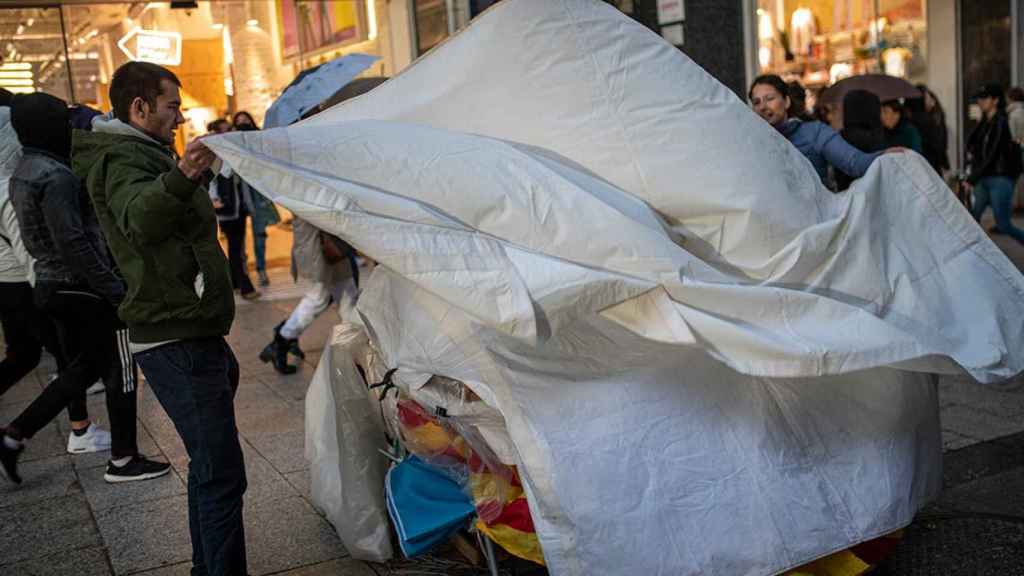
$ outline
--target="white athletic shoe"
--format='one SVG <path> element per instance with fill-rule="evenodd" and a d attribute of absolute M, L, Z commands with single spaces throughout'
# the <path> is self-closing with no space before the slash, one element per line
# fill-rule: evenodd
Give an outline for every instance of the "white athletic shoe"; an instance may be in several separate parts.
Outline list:
<path fill-rule="evenodd" d="M 102 380 L 99 380 L 89 387 L 86 391 L 87 395 L 93 395 L 103 393 L 105 392 L 105 386 Z"/>
<path fill-rule="evenodd" d="M 111 446 L 111 433 L 100 428 L 95 423 L 91 423 L 86 433 L 81 436 L 76 436 L 74 432 L 70 432 L 67 449 L 68 453 L 75 454 L 91 453 L 110 450 Z"/>

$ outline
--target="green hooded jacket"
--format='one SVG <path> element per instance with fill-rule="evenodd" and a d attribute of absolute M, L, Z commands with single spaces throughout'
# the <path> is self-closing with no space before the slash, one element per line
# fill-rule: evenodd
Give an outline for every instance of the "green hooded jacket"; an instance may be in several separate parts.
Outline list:
<path fill-rule="evenodd" d="M 227 261 L 217 239 L 217 225 L 212 203 L 203 187 L 185 177 L 179 169 L 172 151 L 131 126 L 117 120 L 96 118 L 92 132 L 74 131 L 72 151 L 72 170 L 84 180 L 109 246 L 126 282 L 128 293 L 117 312 L 128 327 L 130 342 L 138 344 L 222 336 L 229 332 L 234 316 L 234 298 Z"/>

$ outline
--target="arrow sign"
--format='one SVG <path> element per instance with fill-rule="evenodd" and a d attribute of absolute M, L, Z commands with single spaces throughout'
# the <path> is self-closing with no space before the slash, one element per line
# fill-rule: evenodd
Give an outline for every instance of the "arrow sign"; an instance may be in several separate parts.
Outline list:
<path fill-rule="evenodd" d="M 127 55 L 130 60 L 148 62 L 168 66 L 177 66 L 181 64 L 182 44 L 181 33 L 146 30 L 136 27 L 130 31 L 116 43 L 119 49 Z"/>

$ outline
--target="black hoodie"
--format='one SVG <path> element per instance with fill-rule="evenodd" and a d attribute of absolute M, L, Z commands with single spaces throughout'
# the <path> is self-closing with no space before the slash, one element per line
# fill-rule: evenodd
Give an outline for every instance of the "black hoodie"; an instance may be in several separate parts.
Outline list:
<path fill-rule="evenodd" d="M 36 260 L 34 267 L 37 279 L 37 295 L 44 305 L 51 292 L 70 289 L 92 292 L 116 307 L 124 298 L 124 284 L 116 273 L 92 205 L 78 177 L 73 174 L 69 165 L 71 138 L 68 109 L 62 100 L 43 93 L 16 96 L 12 103 L 12 124 L 23 147 L 23 155 L 11 177 L 10 194 L 25 246 Z"/>

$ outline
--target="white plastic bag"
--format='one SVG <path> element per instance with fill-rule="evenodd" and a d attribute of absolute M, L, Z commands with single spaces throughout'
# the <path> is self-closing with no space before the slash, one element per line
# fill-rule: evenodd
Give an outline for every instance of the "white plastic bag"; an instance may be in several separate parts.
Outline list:
<path fill-rule="evenodd" d="M 306 398 L 306 457 L 310 462 L 311 487 L 313 503 L 324 512 L 353 558 L 381 562 L 393 558 L 393 553 L 383 488 L 388 459 L 377 450 L 387 447 L 379 421 L 379 409 L 368 394 L 362 377 L 357 370 L 355 360 L 369 356 L 368 339 L 361 327 L 343 323 L 336 327 L 309 387 Z"/>

